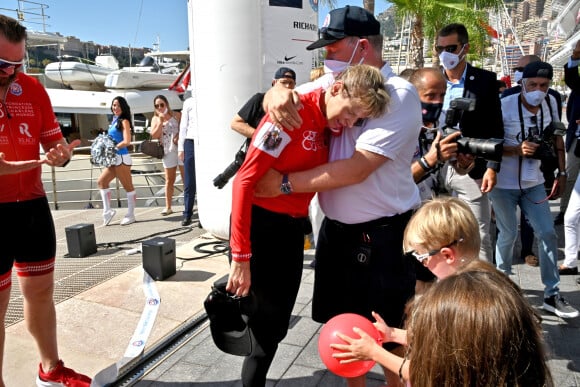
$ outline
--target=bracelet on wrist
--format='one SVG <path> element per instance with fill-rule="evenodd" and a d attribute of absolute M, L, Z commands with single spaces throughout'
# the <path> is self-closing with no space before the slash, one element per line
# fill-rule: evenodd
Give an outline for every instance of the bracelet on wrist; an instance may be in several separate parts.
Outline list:
<path fill-rule="evenodd" d="M 430 167 L 424 156 L 418 160 L 419 164 L 421 167 L 425 172 L 429 172 L 432 168 L 431 165 Z"/>

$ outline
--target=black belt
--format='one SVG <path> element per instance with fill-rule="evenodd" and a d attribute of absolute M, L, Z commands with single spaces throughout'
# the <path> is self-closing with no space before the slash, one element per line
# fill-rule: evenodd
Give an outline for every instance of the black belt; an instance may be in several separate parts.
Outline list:
<path fill-rule="evenodd" d="M 413 214 L 414 210 L 410 210 L 404 213 L 393 215 L 394 216 L 383 217 L 362 223 L 350 224 L 343 223 L 326 217 L 326 219 L 332 223 L 340 228 L 347 230 L 358 231 L 366 230 L 388 226 L 391 226 L 403 223 L 408 221 L 412 214 Z"/>

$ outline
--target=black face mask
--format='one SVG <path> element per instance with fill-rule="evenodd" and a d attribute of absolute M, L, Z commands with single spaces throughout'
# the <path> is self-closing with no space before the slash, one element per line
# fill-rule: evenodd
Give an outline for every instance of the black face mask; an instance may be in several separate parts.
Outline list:
<path fill-rule="evenodd" d="M 442 111 L 443 103 L 427 103 L 421 102 L 422 110 L 422 119 L 424 123 L 430 123 L 437 124 L 440 115 Z"/>

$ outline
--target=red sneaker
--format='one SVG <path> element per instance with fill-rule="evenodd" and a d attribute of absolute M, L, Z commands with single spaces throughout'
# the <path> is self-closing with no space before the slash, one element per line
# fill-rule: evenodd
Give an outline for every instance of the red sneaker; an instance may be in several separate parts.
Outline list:
<path fill-rule="evenodd" d="M 39 364 L 39 371 L 36 382 L 38 387 L 89 387 L 91 383 L 91 379 L 87 375 L 80 374 L 69 368 L 65 368 L 63 361 L 60 359 L 56 366 L 49 373 L 45 373 L 42 368 L 42 364 Z"/>

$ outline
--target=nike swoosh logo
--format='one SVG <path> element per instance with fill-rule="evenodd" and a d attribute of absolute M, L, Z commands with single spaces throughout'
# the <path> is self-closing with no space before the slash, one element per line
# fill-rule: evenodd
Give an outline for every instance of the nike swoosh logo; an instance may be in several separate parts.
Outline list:
<path fill-rule="evenodd" d="M 288 57 L 286 56 L 284 57 L 285 61 L 287 61 L 291 60 L 297 56 Z"/>

